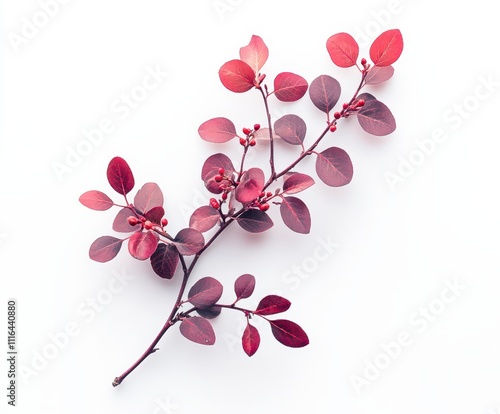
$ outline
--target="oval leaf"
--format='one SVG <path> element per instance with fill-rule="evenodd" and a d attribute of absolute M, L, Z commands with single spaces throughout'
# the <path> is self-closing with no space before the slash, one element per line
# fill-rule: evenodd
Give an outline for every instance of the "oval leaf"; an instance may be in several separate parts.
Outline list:
<path fill-rule="evenodd" d="M 393 132 L 396 128 L 396 122 L 394 116 L 386 105 L 377 100 L 371 100 L 366 102 L 364 106 L 357 112 L 357 117 L 362 129 L 373 135 L 380 136 L 384 136 Z"/>
<path fill-rule="evenodd" d="M 233 92 L 240 93 L 245 92 L 253 88 L 254 86 L 255 73 L 249 65 L 241 60 L 236 59 L 225 63 L 219 70 L 219 76 L 222 83 L 226 88 Z"/>
<path fill-rule="evenodd" d="M 341 87 L 338 81 L 330 76 L 326 75 L 319 75 L 311 84 L 309 91 L 310 98 L 314 105 L 320 110 L 328 114 L 333 108 L 339 100 L 341 93 Z"/>
<path fill-rule="evenodd" d="M 390 66 L 382 66 L 384 67 L 375 66 L 370 69 L 365 78 L 365 83 L 368 85 L 375 85 L 386 81 L 392 77 L 394 73 L 394 67 Z"/>
<path fill-rule="evenodd" d="M 233 122 L 226 118 L 222 117 L 218 117 L 209 120 L 205 122 L 199 127 L 198 132 L 201 138 L 206 141 L 210 142 L 219 143 L 223 143 L 228 141 L 232 139 L 237 135 L 235 126 Z"/>
<path fill-rule="evenodd" d="M 189 227 L 203 233 L 213 228 L 218 222 L 220 218 L 220 214 L 216 209 L 211 206 L 201 206 L 194 211 L 191 216 L 189 222 Z"/>
<path fill-rule="evenodd" d="M 292 114 L 287 114 L 277 120 L 274 125 L 274 129 L 277 135 L 281 138 L 286 142 L 293 145 L 301 145 L 305 138 L 307 130 L 307 127 L 303 119 L 296 115 Z"/>
<path fill-rule="evenodd" d="M 90 247 L 89 251 L 89 255 L 92 260 L 102 263 L 109 261 L 115 257 L 118 253 L 120 251 L 123 240 L 110 236 L 102 236 L 95 240 Z"/>
<path fill-rule="evenodd" d="M 145 232 L 137 232 L 132 235 L 129 239 L 128 246 L 129 253 L 135 258 L 139 260 L 145 260 L 151 257 L 151 256 L 156 250 L 158 242 L 158 237 L 155 232 L 150 231 Z"/>
<path fill-rule="evenodd" d="M 246 63 L 251 67 L 254 72 L 254 74 L 258 74 L 260 70 L 263 66 L 267 60 L 269 54 L 268 49 L 261 37 L 253 35 L 248 45 L 240 48 L 240 59 Z"/>
<path fill-rule="evenodd" d="M 104 211 L 110 209 L 114 205 L 113 201 L 104 193 L 96 190 L 86 192 L 80 196 L 79 201 L 85 206 L 91 209 L 99 211 Z"/>
<path fill-rule="evenodd" d="M 289 309 L 291 305 L 290 301 L 280 296 L 276 295 L 268 295 L 262 299 L 259 303 L 255 312 L 255 314 L 264 315 L 271 315 L 279 313 L 284 312 Z"/>
<path fill-rule="evenodd" d="M 283 200 L 280 206 L 280 213 L 285 225 L 294 231 L 303 234 L 307 234 L 310 232 L 311 224 L 311 219 L 309 211 L 305 203 L 301 200 L 295 197 L 283 197 Z"/>
<path fill-rule="evenodd" d="M 394 63 L 401 55 L 403 48 L 403 40 L 402 35 L 399 29 L 393 29 L 384 32 L 375 39 L 370 48 L 370 58 L 376 66 L 388 66 Z"/>
<path fill-rule="evenodd" d="M 308 84 L 306 80 L 302 77 L 293 73 L 287 72 L 282 72 L 275 77 L 274 84 L 274 93 L 277 99 L 284 102 L 293 102 L 298 100 L 302 98 L 305 94 L 308 88 Z"/>
<path fill-rule="evenodd" d="M 259 347 L 260 343 L 260 335 L 257 329 L 253 326 L 248 323 L 243 333 L 242 338 L 242 346 L 245 353 L 250 357 L 255 354 Z"/>
<path fill-rule="evenodd" d="M 109 183 L 114 190 L 120 194 L 125 195 L 129 193 L 133 189 L 135 182 L 131 169 L 124 159 L 120 157 L 114 157 L 110 162 L 107 169 L 107 178 Z"/>
<path fill-rule="evenodd" d="M 201 177 L 204 182 L 206 187 L 210 192 L 215 194 L 219 194 L 223 191 L 222 188 L 231 184 L 228 180 L 224 180 L 220 182 L 215 181 L 214 177 L 219 175 L 219 169 L 224 168 L 226 172 L 225 175 L 230 176 L 234 171 L 234 167 L 230 159 L 226 155 L 221 153 L 217 153 L 207 158 L 207 159 L 203 165 L 201 173 Z"/>
<path fill-rule="evenodd" d="M 255 277 L 250 274 L 243 274 L 237 278 L 234 285 L 234 289 L 237 299 L 238 300 L 250 297 L 254 291 L 255 285 Z"/>
<path fill-rule="evenodd" d="M 203 235 L 198 231 L 194 229 L 190 228 L 185 228 L 178 232 L 174 240 L 174 243 L 178 251 L 183 255 L 193 255 L 197 253 L 203 247 L 205 243 Z"/>
<path fill-rule="evenodd" d="M 153 223 L 160 225 L 162 219 L 165 214 L 165 211 L 163 207 L 159 206 L 155 207 L 154 207 L 145 213 L 145 218 Z"/>
<path fill-rule="evenodd" d="M 326 46 L 329 54 L 334 64 L 340 67 L 347 68 L 356 65 L 356 61 L 359 53 L 359 46 L 355 39 L 349 33 L 339 33 L 331 36 L 327 41 Z"/>
<path fill-rule="evenodd" d="M 213 319 L 217 317 L 221 314 L 222 308 L 219 306 L 214 306 L 204 309 L 196 309 L 196 312 L 201 316 L 207 319 Z"/>
<path fill-rule="evenodd" d="M 137 231 L 141 228 L 139 224 L 132 226 L 129 224 L 128 219 L 131 216 L 135 216 L 131 209 L 127 207 L 123 207 L 118 213 L 115 218 L 113 222 L 112 227 L 114 231 L 128 233 Z"/>
<path fill-rule="evenodd" d="M 207 308 L 211 307 L 216 304 L 222 295 L 223 290 L 223 286 L 219 281 L 214 278 L 210 277 L 204 277 L 196 282 L 189 291 L 187 300 L 194 306 L 198 308 Z"/>
<path fill-rule="evenodd" d="M 189 340 L 199 344 L 208 345 L 213 345 L 216 339 L 215 334 L 211 325 L 208 320 L 202 317 L 198 316 L 194 316 L 187 318 L 183 319 L 180 325 L 180 331 L 183 336 Z"/>
<path fill-rule="evenodd" d="M 134 207 L 142 213 L 146 212 L 157 206 L 163 206 L 164 200 L 163 194 L 159 186 L 155 183 L 147 183 L 143 185 L 134 198 Z"/>
<path fill-rule="evenodd" d="M 347 184 L 351 181 L 353 174 L 353 166 L 349 155 L 342 149 L 335 147 L 331 147 L 318 154 L 316 162 L 316 171 L 320 179 L 326 184 L 330 186 L 337 187 L 343 186 Z"/>
<path fill-rule="evenodd" d="M 275 338 L 281 343 L 286 346 L 296 348 L 303 347 L 309 344 L 309 340 L 307 335 L 303 329 L 297 324 L 291 321 L 287 320 L 274 320 L 270 322 L 272 332 Z"/>
<path fill-rule="evenodd" d="M 263 232 L 269 229 L 273 226 L 273 222 L 269 216 L 264 212 L 260 210 L 255 209 L 251 209 L 246 211 L 238 217 L 237 221 L 240 226 L 245 230 L 251 233 L 258 233 Z"/>
<path fill-rule="evenodd" d="M 179 262 L 179 255 L 175 247 L 171 244 L 159 243 L 155 251 L 150 258 L 152 268 L 156 274 L 162 278 L 167 279 L 171 279 L 175 273 Z"/>
<path fill-rule="evenodd" d="M 260 168 L 250 168 L 248 171 L 244 172 L 241 178 L 240 182 L 236 188 L 235 192 L 235 196 L 236 200 L 243 204 L 246 204 L 251 202 L 257 198 L 263 189 L 265 180 L 264 173 Z"/>
<path fill-rule="evenodd" d="M 288 176 L 284 182 L 283 187 L 283 192 L 287 194 L 294 194 L 302 191 L 310 187 L 315 183 L 312 177 L 306 174 L 299 173 L 295 173 Z"/>

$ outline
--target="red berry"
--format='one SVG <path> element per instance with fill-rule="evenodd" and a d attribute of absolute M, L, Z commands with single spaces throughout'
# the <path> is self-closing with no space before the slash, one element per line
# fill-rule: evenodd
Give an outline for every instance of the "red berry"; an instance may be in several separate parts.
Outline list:
<path fill-rule="evenodd" d="M 242 146 L 245 146 L 246 144 L 246 140 L 244 138 L 240 138 L 240 141 L 239 141 Z"/>
<path fill-rule="evenodd" d="M 215 209 L 219 209 L 220 206 L 218 202 L 215 198 L 211 198 L 210 201 L 210 205 Z"/>
<path fill-rule="evenodd" d="M 223 179 L 223 177 L 219 175 L 218 175 L 214 177 L 214 180 L 217 182 L 221 182 Z"/>
<path fill-rule="evenodd" d="M 249 143 L 249 145 L 253 147 L 254 145 L 255 147 L 256 143 L 255 139 L 252 139 Z"/>
<path fill-rule="evenodd" d="M 218 172 L 222 177 L 225 173 L 225 169 L 224 168 L 220 168 L 218 171 Z"/>
<path fill-rule="evenodd" d="M 245 135 L 249 135 L 252 131 L 248 128 L 243 128 L 243 130 L 242 130 Z"/>
<path fill-rule="evenodd" d="M 335 132 L 337 128 L 336 129 L 336 125 L 332 125 L 330 128 L 331 133 L 332 132 Z"/>
<path fill-rule="evenodd" d="M 334 118 L 337 119 L 338 119 L 342 116 L 341 115 L 339 112 L 335 112 L 334 114 Z"/>
<path fill-rule="evenodd" d="M 357 102 L 356 106 L 359 107 L 360 107 L 364 106 L 365 102 L 363 99 L 361 99 Z"/>
<path fill-rule="evenodd" d="M 270 207 L 268 203 L 263 203 L 265 204 L 261 204 L 259 207 L 260 210 L 263 211 L 267 211 L 269 208 Z"/>
<path fill-rule="evenodd" d="M 257 131 L 260 129 L 260 124 L 255 124 L 254 126 L 254 130 Z"/>
<path fill-rule="evenodd" d="M 266 195 L 268 197 L 270 197 L 274 194 L 271 192 L 267 192 Z"/>
<path fill-rule="evenodd" d="M 226 200 L 228 196 L 228 195 L 225 191 L 221 196 L 222 200 Z"/>
<path fill-rule="evenodd" d="M 363 66 L 366 65 L 367 61 L 365 58 L 362 58 L 361 61 L 361 63 Z"/>
<path fill-rule="evenodd" d="M 164 227 L 168 225 L 168 220 L 165 218 L 164 217 L 161 221 L 161 225 Z"/>
<path fill-rule="evenodd" d="M 349 105 L 348 103 L 344 103 L 343 106 L 344 111 L 346 109 L 350 106 Z"/>
<path fill-rule="evenodd" d="M 139 220 L 135 217 L 134 216 L 130 216 L 129 218 L 128 216 L 128 220 L 127 218 L 129 224 L 133 226 L 138 224 Z"/>
<path fill-rule="evenodd" d="M 152 229 L 153 227 L 153 223 L 152 225 L 151 221 L 147 220 L 144 223 L 144 228 L 148 230 Z"/>

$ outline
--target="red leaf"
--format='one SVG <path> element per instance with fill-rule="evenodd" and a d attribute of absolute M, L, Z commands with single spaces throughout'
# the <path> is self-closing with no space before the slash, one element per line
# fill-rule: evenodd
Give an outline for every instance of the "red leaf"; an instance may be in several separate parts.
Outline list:
<path fill-rule="evenodd" d="M 316 171 L 320 179 L 326 184 L 330 186 L 337 187 L 343 186 L 347 184 L 351 181 L 353 174 L 353 167 L 349 155 L 342 149 L 335 147 L 331 147 L 318 154 L 316 162 Z"/>
<path fill-rule="evenodd" d="M 155 183 L 147 183 L 143 185 L 134 198 L 134 207 L 138 209 L 142 214 L 150 210 L 154 207 L 163 206 L 164 200 L 163 194 L 159 186 Z"/>
<path fill-rule="evenodd" d="M 359 53 L 359 46 L 355 39 L 349 33 L 339 33 L 331 36 L 327 41 L 326 46 L 329 54 L 334 64 L 340 67 L 347 68 L 356 65 L 356 61 Z"/>
<path fill-rule="evenodd" d="M 236 200 L 243 204 L 246 204 L 251 202 L 257 198 L 263 189 L 265 180 L 264 173 L 260 168 L 250 168 L 248 171 L 244 172 L 241 178 L 240 182 L 236 188 L 235 193 Z"/>
<path fill-rule="evenodd" d="M 296 348 L 303 347 L 309 344 L 309 340 L 307 335 L 303 329 L 300 326 L 293 322 L 288 320 L 271 320 L 270 323 L 272 332 L 275 338 L 281 343 L 286 346 Z"/>
<path fill-rule="evenodd" d="M 214 278 L 210 277 L 204 277 L 199 280 L 193 285 L 188 294 L 188 301 L 194 306 L 198 308 L 208 308 L 216 304 L 219 299 L 221 298 L 223 290 L 223 286 L 219 281 Z"/>
<path fill-rule="evenodd" d="M 214 177 L 219 175 L 219 169 L 224 168 L 226 175 L 230 176 L 234 171 L 234 167 L 230 159 L 226 155 L 221 153 L 217 153 L 209 157 L 208 158 L 203 165 L 201 173 L 201 177 L 204 182 L 206 187 L 210 192 L 216 194 L 220 194 L 223 190 L 219 187 L 231 184 L 228 180 L 224 180 L 221 182 L 215 182 Z"/>
<path fill-rule="evenodd" d="M 79 201 L 85 206 L 91 209 L 100 211 L 104 211 L 110 209 L 114 205 L 113 201 L 104 193 L 96 190 L 86 192 L 80 196 Z"/>
<path fill-rule="evenodd" d="M 376 66 L 388 66 L 394 63 L 401 55 L 403 48 L 403 40 L 402 35 L 399 29 L 393 29 L 384 32 L 375 39 L 370 48 L 370 58 Z"/>
<path fill-rule="evenodd" d="M 148 211 L 144 214 L 145 218 L 153 223 L 160 224 L 162 219 L 165 214 L 165 211 L 163 207 L 159 206 L 155 207 L 154 207 Z"/>
<path fill-rule="evenodd" d="M 234 289 L 237 299 L 238 300 L 250 297 L 254 291 L 255 285 L 255 277 L 250 274 L 243 274 L 237 278 L 234 285 Z"/>
<path fill-rule="evenodd" d="M 134 233 L 129 239 L 128 246 L 129 253 L 135 258 L 139 260 L 145 260 L 151 257 L 151 256 L 156 250 L 158 242 L 158 238 L 157 234 L 151 231 L 143 232 L 139 232 Z"/>
<path fill-rule="evenodd" d="M 385 66 L 381 67 L 377 66 L 373 66 L 368 72 L 365 78 L 366 85 L 373 85 L 381 83 L 388 80 L 393 76 L 394 72 L 394 68 L 391 66 Z"/>
<path fill-rule="evenodd" d="M 251 233 L 258 233 L 263 232 L 269 229 L 274 225 L 270 217 L 264 212 L 260 210 L 255 209 L 251 209 L 246 211 L 238 217 L 237 221 L 240 226 L 245 230 Z"/>
<path fill-rule="evenodd" d="M 198 132 L 201 138 L 206 141 L 210 142 L 219 143 L 223 143 L 228 141 L 232 139 L 237 135 L 235 126 L 233 122 L 226 118 L 222 117 L 218 117 L 209 120 L 205 122 L 199 127 Z"/>
<path fill-rule="evenodd" d="M 241 60 L 236 59 L 225 63 L 219 70 L 219 76 L 222 83 L 226 88 L 233 92 L 240 93 L 245 92 L 253 88 L 254 86 L 255 73 L 249 65 Z"/>
<path fill-rule="evenodd" d="M 284 312 L 289 309 L 291 305 L 290 301 L 280 296 L 276 295 L 268 295 L 262 299 L 259 303 L 255 312 L 253 313 L 260 315 L 271 315 L 279 313 Z"/>
<path fill-rule="evenodd" d="M 240 59 L 249 65 L 252 69 L 255 75 L 259 73 L 260 70 L 268 59 L 268 49 L 261 37 L 253 35 L 248 45 L 240 48 Z"/>
<path fill-rule="evenodd" d="M 305 138 L 307 130 L 307 127 L 303 119 L 296 115 L 292 114 L 287 114 L 277 120 L 274 125 L 274 129 L 277 135 L 281 138 L 286 142 L 293 145 L 301 145 Z"/>
<path fill-rule="evenodd" d="M 198 316 L 194 316 L 187 318 L 183 319 L 180 325 L 180 331 L 183 336 L 189 340 L 199 344 L 208 345 L 213 345 L 216 339 L 215 334 L 211 325 L 208 320 L 202 317 Z"/>
<path fill-rule="evenodd" d="M 171 279 L 175 273 L 179 262 L 179 255 L 176 248 L 171 244 L 159 243 L 155 251 L 150 258 L 152 268 L 157 275 L 165 279 Z"/>
<path fill-rule="evenodd" d="M 174 243 L 178 251 L 183 255 L 194 255 L 203 247 L 205 243 L 203 235 L 198 231 L 194 229 L 190 228 L 185 228 L 178 232 L 174 240 Z"/>
<path fill-rule="evenodd" d="M 309 211 L 305 203 L 301 200 L 295 197 L 283 197 L 283 200 L 280 206 L 280 213 L 285 224 L 293 231 L 303 234 L 307 234 L 310 232 L 311 224 L 311 219 Z"/>
<path fill-rule="evenodd" d="M 123 240 L 110 236 L 102 236 L 95 240 L 90 247 L 89 251 L 89 255 L 92 260 L 102 263 L 109 261 L 115 257 L 118 253 L 120 251 Z"/>
<path fill-rule="evenodd" d="M 114 231 L 128 233 L 137 231 L 141 228 L 139 224 L 132 226 L 128 223 L 128 218 L 135 215 L 134 214 L 129 207 L 123 207 L 118 213 L 113 222 L 112 227 Z"/>
<path fill-rule="evenodd" d="M 309 91 L 310 98 L 313 103 L 318 109 L 327 114 L 331 111 L 338 101 L 341 94 L 341 86 L 337 80 L 327 75 L 319 75 L 311 84 Z"/>
<path fill-rule="evenodd" d="M 260 335 L 257 329 L 253 326 L 248 323 L 243 333 L 242 338 L 242 346 L 245 353 L 250 357 L 255 354 L 259 347 L 260 343 Z"/>
<path fill-rule="evenodd" d="M 367 101 L 363 107 L 357 112 L 357 117 L 362 129 L 373 135 L 380 136 L 384 136 L 393 132 L 396 128 L 396 122 L 394 116 L 386 105 L 376 99 Z"/>
<path fill-rule="evenodd" d="M 222 308 L 219 306 L 213 306 L 208 308 L 196 309 L 196 312 L 201 316 L 207 319 L 213 319 L 217 317 L 221 314 Z"/>
<path fill-rule="evenodd" d="M 194 211 L 191 216 L 189 222 L 189 227 L 203 233 L 213 228 L 218 222 L 221 217 L 217 210 L 210 206 L 201 206 Z"/>
<path fill-rule="evenodd" d="M 129 166 L 124 159 L 118 157 L 114 157 L 110 162 L 107 169 L 107 177 L 108 181 L 113 189 L 120 194 L 125 195 L 129 193 L 133 188 L 135 184 L 134 178 L 131 170 Z"/>
<path fill-rule="evenodd" d="M 293 73 L 287 72 L 282 72 L 275 77 L 274 84 L 274 93 L 277 99 L 284 102 L 293 102 L 298 100 L 302 98 L 305 94 L 308 88 L 308 84 L 306 80 L 302 77 Z"/>
<path fill-rule="evenodd" d="M 287 194 L 294 194 L 302 191 L 310 187 L 315 183 L 312 177 L 306 174 L 298 173 L 294 173 L 289 175 L 284 182 L 283 187 L 283 192 Z"/>

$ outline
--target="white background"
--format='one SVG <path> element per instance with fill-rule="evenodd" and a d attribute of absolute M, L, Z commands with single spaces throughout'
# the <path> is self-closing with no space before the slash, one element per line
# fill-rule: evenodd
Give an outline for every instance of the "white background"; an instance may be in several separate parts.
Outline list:
<path fill-rule="evenodd" d="M 2 320 L 5 327 L 7 298 L 17 298 L 19 364 L 18 413 L 290 413 L 417 414 L 449 413 L 492 414 L 500 412 L 500 330 L 499 279 L 498 118 L 499 92 L 498 20 L 490 2 L 479 0 L 462 7 L 453 3 L 421 0 L 335 2 L 311 1 L 304 3 L 221 0 L 228 8 L 216 10 L 214 1 L 67 1 L 32 38 L 14 48 L 11 39 L 42 10 L 38 1 L 1 1 L 1 48 L 0 251 Z M 114 261 L 101 265 L 88 259 L 88 247 L 99 235 L 110 234 L 114 212 L 94 212 L 79 205 L 78 196 L 93 188 L 113 194 L 104 176 L 108 161 L 119 154 L 132 166 L 138 186 L 156 180 L 163 189 L 172 233 L 186 225 L 186 213 L 209 199 L 198 176 L 205 157 L 219 151 L 238 154 L 237 141 L 220 146 L 201 141 L 196 131 L 202 122 L 216 116 L 230 117 L 239 128 L 266 121 L 258 93 L 232 94 L 221 85 L 216 72 L 225 61 L 236 58 L 253 33 L 262 36 L 271 53 L 264 70 L 269 84 L 279 71 L 297 72 L 310 81 L 322 73 L 338 78 L 343 88 L 342 101 L 349 99 L 359 78 L 356 70 L 335 68 L 328 56 L 324 42 L 334 33 L 346 31 L 363 41 L 362 56 L 368 57 L 369 43 L 383 30 L 398 27 L 404 35 L 405 48 L 392 80 L 370 91 L 391 108 L 399 124 L 395 134 L 379 138 L 363 133 L 355 119 L 347 119 L 328 140 L 349 152 L 356 170 L 352 184 L 335 190 L 319 182 L 300 197 L 309 204 L 313 219 L 311 235 L 297 235 L 286 229 L 273 210 L 274 229 L 254 238 L 236 228 L 229 230 L 201 260 L 195 277 L 211 275 L 224 281 L 224 298 L 232 302 L 232 283 L 238 275 L 249 272 L 257 277 L 256 295 L 246 302 L 251 306 L 268 293 L 281 293 L 294 303 L 284 317 L 300 323 L 309 334 L 310 346 L 299 350 L 282 347 L 263 325 L 261 349 L 249 359 L 239 347 L 242 315 L 227 312 L 213 324 L 219 341 L 211 348 L 185 341 L 175 326 L 160 342 L 160 348 L 117 389 L 110 382 L 140 356 L 159 330 L 170 309 L 180 278 L 166 282 L 155 276 L 147 263 L 135 261 L 124 250 Z M 107 117 L 115 128 L 60 180 L 52 169 L 84 140 L 83 130 L 93 130 Z M 112 107 L 114 101 L 141 84 L 147 69 L 158 67 L 169 75 L 123 120 Z M 295 104 L 272 103 L 274 117 L 296 112 L 306 120 L 311 141 L 324 126 L 324 118 L 307 97 Z M 448 137 L 422 158 L 417 142 L 428 141 L 437 128 Z M 411 158 L 416 166 L 391 189 L 386 177 Z M 411 343 L 386 359 L 383 347 L 406 333 Z M 321 263 L 313 257 L 322 240 L 337 244 Z M 6 356 L 0 362 L 3 396 L 7 382 Z M 262 144 L 249 159 L 256 162 L 267 156 Z M 314 160 L 308 160 L 300 170 L 313 174 Z M 376 361 L 386 367 L 377 373 L 366 368 Z M 427 326 L 420 314 L 433 305 Z M 444 289 L 455 282 L 461 289 L 454 294 Z M 482 86 L 481 79 L 493 81 L 490 92 Z M 442 291 L 454 301 L 441 302 Z M 354 387 L 353 376 L 366 380 Z M 280 144 L 278 151 L 294 152 Z"/>

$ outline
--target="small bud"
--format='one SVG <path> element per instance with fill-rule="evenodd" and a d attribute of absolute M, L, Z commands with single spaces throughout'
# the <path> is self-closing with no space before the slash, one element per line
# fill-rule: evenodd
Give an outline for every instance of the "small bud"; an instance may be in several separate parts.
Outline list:
<path fill-rule="evenodd" d="M 243 128 L 242 132 L 246 135 L 248 136 L 252 131 L 248 128 Z"/>
<path fill-rule="evenodd" d="M 164 217 L 161 221 L 162 228 L 163 227 L 164 227 L 168 225 L 168 220 L 165 218 Z"/>
<path fill-rule="evenodd" d="M 153 227 L 153 223 L 152 225 L 151 221 L 147 220 L 144 223 L 144 228 L 148 230 L 152 229 Z"/>
<path fill-rule="evenodd" d="M 210 205 L 215 209 L 219 209 L 220 206 L 218 202 L 215 198 L 211 198 L 210 201 Z"/>
<path fill-rule="evenodd" d="M 245 146 L 246 144 L 246 140 L 244 138 L 240 138 L 239 143 L 240 141 L 240 145 Z"/>
<path fill-rule="evenodd" d="M 330 128 L 330 132 L 335 132 L 337 128 L 336 125 L 332 125 Z"/>
<path fill-rule="evenodd" d="M 270 207 L 268 203 L 263 203 L 265 204 L 261 204 L 259 207 L 260 210 L 263 211 L 267 211 L 269 208 Z"/>
<path fill-rule="evenodd" d="M 254 145 L 255 147 L 256 143 L 255 139 L 252 139 L 249 143 L 249 145 L 253 147 Z"/>
<path fill-rule="evenodd" d="M 257 131 L 259 130 L 261 126 L 259 125 L 261 124 L 255 124 L 254 126 L 254 130 Z"/>
<path fill-rule="evenodd" d="M 134 216 L 131 216 L 127 218 L 129 225 L 134 226 L 138 224 L 139 220 Z"/>
<path fill-rule="evenodd" d="M 361 59 L 361 63 L 364 67 L 365 66 L 367 62 L 368 61 L 364 58 Z"/>
<path fill-rule="evenodd" d="M 228 196 L 228 195 L 225 191 L 221 196 L 222 200 L 226 200 Z"/>
<path fill-rule="evenodd" d="M 218 173 L 222 176 L 224 176 L 225 172 L 225 169 L 223 168 L 219 168 Z"/>
<path fill-rule="evenodd" d="M 223 179 L 224 178 L 220 175 L 218 175 L 214 177 L 214 180 L 217 182 L 221 182 Z"/>
<path fill-rule="evenodd" d="M 341 115 L 339 112 L 335 112 L 334 114 L 334 118 L 337 119 L 338 119 L 342 116 Z"/>
<path fill-rule="evenodd" d="M 266 195 L 268 197 L 270 197 L 274 194 L 271 192 L 267 192 Z"/>
<path fill-rule="evenodd" d="M 264 197 L 265 196 L 265 192 L 262 191 L 259 195 L 259 197 Z"/>

